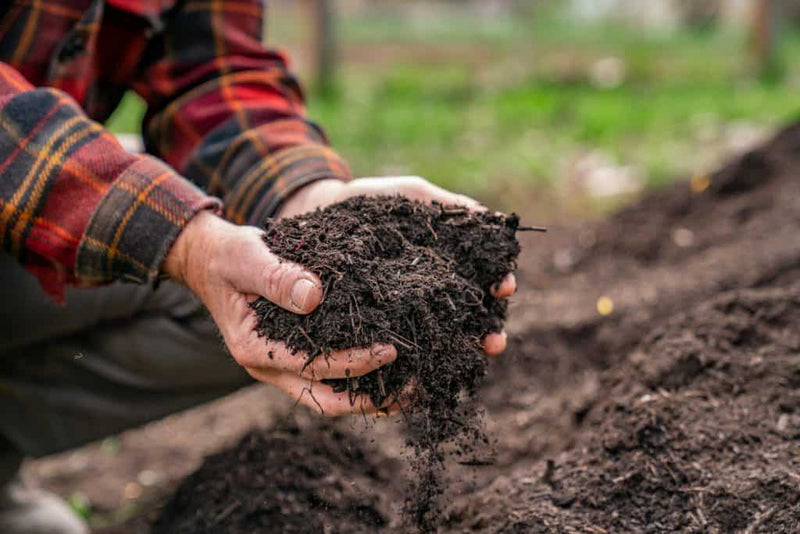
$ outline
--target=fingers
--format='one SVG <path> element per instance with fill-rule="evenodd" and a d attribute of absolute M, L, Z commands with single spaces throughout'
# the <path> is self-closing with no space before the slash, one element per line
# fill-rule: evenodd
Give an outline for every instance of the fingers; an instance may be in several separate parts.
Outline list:
<path fill-rule="evenodd" d="M 375 344 L 369 347 L 340 350 L 318 355 L 309 363 L 307 353 L 299 351 L 293 353 L 283 342 L 263 339 L 255 332 L 256 318 L 247 304 L 247 297 L 244 293 L 234 292 L 211 312 L 219 327 L 228 348 L 236 361 L 243 367 L 292 374 L 318 380 L 336 378 L 358 377 L 373 371 L 397 359 L 397 350 L 392 344 Z"/>
<path fill-rule="evenodd" d="M 485 353 L 490 356 L 496 356 L 502 353 L 505 349 L 507 345 L 507 335 L 504 330 L 500 332 L 495 332 L 487 334 L 483 340 L 483 348 Z"/>
<path fill-rule="evenodd" d="M 425 202 L 434 201 L 434 200 L 446 205 L 454 205 L 463 206 L 475 211 L 483 211 L 487 209 L 477 201 L 465 195 L 453 193 L 423 180 L 426 187 L 423 187 L 426 197 Z"/>
<path fill-rule="evenodd" d="M 331 353 L 318 355 L 308 365 L 306 355 L 300 352 L 292 354 L 290 350 L 281 342 L 269 341 L 267 345 L 267 358 L 261 362 L 252 362 L 249 366 L 275 369 L 282 372 L 286 372 L 316 380 L 355 377 L 364 375 L 394 361 L 397 357 L 395 346 L 384 344 L 378 344 L 365 348 L 355 348 L 337 351 Z"/>
<path fill-rule="evenodd" d="M 516 279 L 514 274 L 510 273 L 503 278 L 500 282 L 490 288 L 490 292 L 495 298 L 502 299 L 507 298 L 514 294 L 516 290 Z"/>
<path fill-rule="evenodd" d="M 320 304 L 323 295 L 322 284 L 318 277 L 297 264 L 282 260 L 270 251 L 261 238 L 262 233 L 256 229 L 241 227 L 242 232 L 227 244 L 223 268 L 227 279 L 239 292 L 261 295 L 282 308 L 297 314 L 309 314 Z"/>
<path fill-rule="evenodd" d="M 379 410 L 366 395 L 358 395 L 352 398 L 348 391 L 335 393 L 330 386 L 317 381 L 289 373 L 283 373 L 273 370 L 247 368 L 248 373 L 256 380 L 274 385 L 282 390 L 293 399 L 316 412 L 326 416 L 338 416 L 352 414 L 364 414 L 375 413 Z M 393 406 L 387 410 L 398 409 Z M 380 410 L 385 412 L 386 408 Z"/>
<path fill-rule="evenodd" d="M 475 211 L 482 211 L 487 209 L 475 200 L 467 196 L 450 192 L 427 181 L 417 176 L 401 176 L 399 177 L 373 178 L 362 178 L 349 183 L 347 190 L 343 192 L 348 196 L 364 194 L 369 195 L 400 195 L 411 199 L 429 203 L 435 201 L 448 205 L 459 205 Z"/>

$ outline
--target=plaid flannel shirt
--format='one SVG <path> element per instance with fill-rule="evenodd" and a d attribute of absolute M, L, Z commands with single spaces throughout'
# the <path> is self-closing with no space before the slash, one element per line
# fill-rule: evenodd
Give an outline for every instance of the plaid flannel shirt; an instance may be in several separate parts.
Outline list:
<path fill-rule="evenodd" d="M 350 178 L 347 166 L 327 145 L 323 132 L 305 118 L 302 93 L 281 54 L 262 47 L 262 6 L 260 0 L 4 0 L 0 11 L 0 244 L 38 278 L 46 292 L 60 300 L 66 284 L 95 285 L 119 279 L 142 282 L 155 280 L 173 240 L 198 209 L 221 209 L 227 219 L 239 224 L 259 224 L 274 213 L 284 198 L 303 185 L 322 178 Z M 106 120 L 130 87 L 149 104 L 143 127 L 147 155 L 129 155 L 97 121 Z"/>

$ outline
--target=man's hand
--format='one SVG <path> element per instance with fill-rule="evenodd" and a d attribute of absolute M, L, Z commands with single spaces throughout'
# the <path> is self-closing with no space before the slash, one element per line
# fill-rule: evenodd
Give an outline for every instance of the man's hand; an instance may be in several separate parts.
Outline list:
<path fill-rule="evenodd" d="M 477 201 L 466 196 L 453 193 L 436 186 L 419 177 L 408 176 L 406 177 L 363 178 L 348 182 L 342 182 L 338 180 L 323 180 L 315 182 L 295 193 L 283 206 L 278 216 L 286 217 L 300 214 L 344 200 L 350 197 L 361 195 L 400 195 L 424 202 L 438 201 L 444 204 L 464 206 L 476 211 L 485 210 Z M 507 337 L 505 332 L 490 332 L 483 339 L 484 351 L 489 355 L 499 355 L 507 346 Z M 516 282 L 514 274 L 510 274 L 491 288 L 492 296 L 502 299 L 511 296 L 516 290 Z"/>
<path fill-rule="evenodd" d="M 360 395 L 352 406 L 347 392 L 335 393 L 329 386 L 319 383 L 320 379 L 363 375 L 397 359 L 396 349 L 391 344 L 337 351 L 326 358 L 318 357 L 304 369 L 306 354 L 291 352 L 283 343 L 260 338 L 254 330 L 256 319 L 248 304 L 259 295 L 296 314 L 310 314 L 320 303 L 323 293 L 320 278 L 295 263 L 284 261 L 272 254 L 262 240 L 263 232 L 255 227 L 233 225 L 208 212 L 202 212 L 192 219 L 176 240 L 166 259 L 164 269 L 173 278 L 185 284 L 203 301 L 220 330 L 227 346 L 234 358 L 255 379 L 276 386 L 301 403 L 325 415 L 340 415 L 348 413 L 373 412 L 378 410 L 365 395 Z M 278 216 L 284 217 L 301 214 L 357 195 L 400 195 L 426 202 L 435 200 L 445 204 L 462 205 L 474 210 L 486 209 L 471 198 L 451 193 L 416 177 L 367 178 L 345 183 L 335 180 L 318 181 L 300 190 L 285 202 Z M 504 331 L 486 334 L 483 343 L 486 354 L 496 355 L 504 350 L 507 342 Z M 496 284 L 491 293 L 498 298 L 506 298 L 515 292 L 516 284 L 512 273 Z M 394 410 L 399 407 L 395 404 L 379 408 Z"/>
<path fill-rule="evenodd" d="M 292 354 L 283 343 L 261 339 L 254 330 L 256 318 L 247 304 L 257 296 L 262 296 L 293 313 L 308 314 L 319 305 L 323 294 L 321 283 L 317 276 L 290 262 L 282 261 L 267 248 L 261 238 L 262 232 L 254 227 L 236 226 L 208 212 L 202 212 L 192 219 L 176 240 L 166 259 L 165 270 L 171 277 L 185 284 L 203 301 L 220 330 L 233 357 L 255 379 L 276 386 L 301 403 L 317 411 L 331 416 L 349 413 L 372 412 L 378 410 L 364 395 L 360 395 L 355 405 L 351 406 L 347 392 L 336 393 L 328 386 L 318 383 L 319 379 L 362 375 L 396 359 L 396 349 L 391 345 L 378 345 L 335 352 L 326 358 L 318 357 L 304 369 L 305 355 L 301 353 Z"/>

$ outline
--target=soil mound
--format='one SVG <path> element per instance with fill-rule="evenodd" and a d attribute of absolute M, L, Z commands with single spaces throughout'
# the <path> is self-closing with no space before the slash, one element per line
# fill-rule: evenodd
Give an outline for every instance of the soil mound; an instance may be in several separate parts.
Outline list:
<path fill-rule="evenodd" d="M 529 466 L 496 479 L 486 490 L 473 496 L 470 503 L 452 515 L 453 525 L 481 530 L 523 532 L 797 532 L 800 527 L 800 332 L 800 288 L 740 291 L 719 297 L 653 331 L 622 367 L 604 375 L 600 389 L 607 393 L 586 418 L 577 446 L 547 466 L 544 472 Z"/>
<path fill-rule="evenodd" d="M 378 489 L 389 484 L 392 473 L 379 453 L 323 421 L 302 425 L 289 419 L 281 426 L 265 430 L 256 430 L 243 437 L 235 447 L 207 458 L 200 469 L 184 480 L 151 529 L 154 534 L 216 534 L 222 532 L 232 534 L 260 534 L 266 532 L 374 532 L 388 523 L 389 503 Z"/>
<path fill-rule="evenodd" d="M 782 130 L 771 142 L 732 161 L 718 172 L 654 192 L 601 224 L 551 232 L 555 242 L 544 240 L 539 258 L 522 262 L 523 280 L 533 282 L 512 309 L 512 358 L 501 359 L 483 390 L 492 434 L 498 436 L 499 464 L 484 472 L 449 511 L 452 530 L 526 531 L 752 531 L 796 531 L 800 518 L 796 509 L 800 447 L 797 403 L 797 290 L 800 272 L 800 123 Z M 602 296 L 615 303 L 612 314 L 600 314 L 596 304 Z"/>
<path fill-rule="evenodd" d="M 700 175 L 648 195 L 635 204 L 619 212 L 596 228 L 591 245 L 582 249 L 581 262 L 590 267 L 604 257 L 636 262 L 641 265 L 661 265 L 683 260 L 689 256 L 739 239 L 739 232 L 760 223 L 765 212 L 784 207 L 782 200 L 773 196 L 774 192 L 786 185 L 783 174 L 797 168 L 800 157 L 800 122 L 783 130 L 768 144 L 744 154 L 707 176 Z"/>

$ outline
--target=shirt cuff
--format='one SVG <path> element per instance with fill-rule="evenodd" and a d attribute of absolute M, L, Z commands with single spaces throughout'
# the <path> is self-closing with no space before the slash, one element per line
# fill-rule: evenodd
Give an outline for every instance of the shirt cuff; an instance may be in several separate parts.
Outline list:
<path fill-rule="evenodd" d="M 284 201 L 300 188 L 313 182 L 323 179 L 353 180 L 348 165 L 338 154 L 326 145 L 310 144 L 283 149 L 263 159 L 244 176 L 233 193 L 225 198 L 225 216 L 235 223 L 261 226 L 267 218 L 274 216 Z"/>
<path fill-rule="evenodd" d="M 221 201 L 208 195 L 159 160 L 143 155 L 116 178 L 95 209 L 80 242 L 76 259 L 76 276 L 81 283 L 94 284 L 109 282 L 118 279 L 141 283 L 156 282 L 162 264 L 174 240 L 189 220 L 199 211 L 205 209 L 221 210 Z"/>

